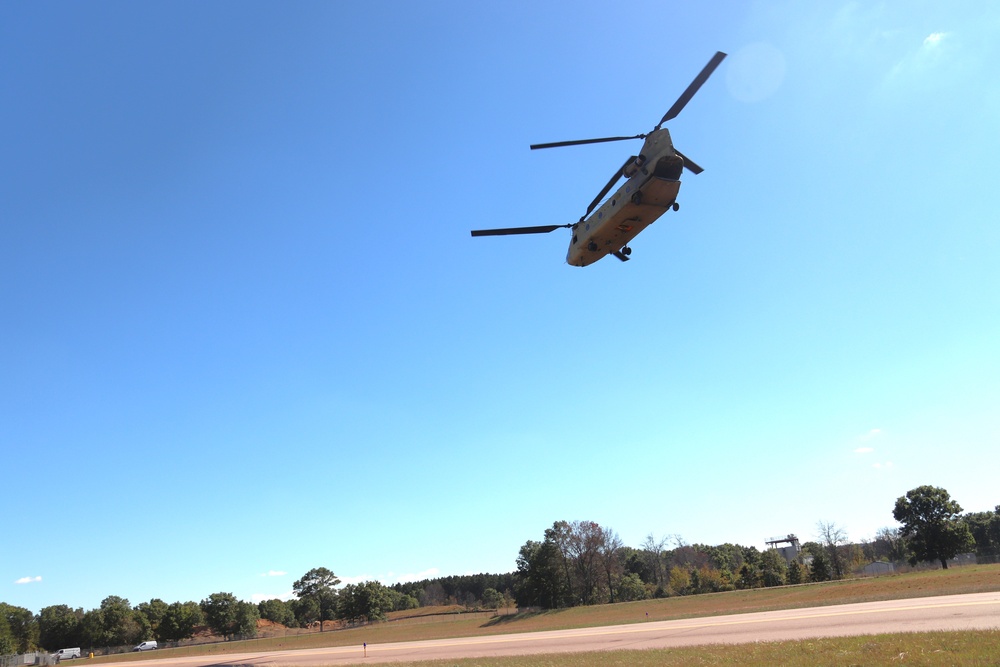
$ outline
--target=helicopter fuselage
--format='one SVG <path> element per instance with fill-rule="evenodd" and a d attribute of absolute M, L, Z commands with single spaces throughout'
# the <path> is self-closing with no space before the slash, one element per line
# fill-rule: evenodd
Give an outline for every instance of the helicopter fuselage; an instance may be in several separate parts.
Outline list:
<path fill-rule="evenodd" d="M 683 160 L 674 149 L 667 129 L 658 129 L 646 136 L 640 155 L 625 167 L 626 182 L 587 217 L 573 226 L 567 259 L 568 264 L 582 267 L 593 263 L 610 254 L 619 253 L 634 238 L 675 204 L 679 189 Z"/>

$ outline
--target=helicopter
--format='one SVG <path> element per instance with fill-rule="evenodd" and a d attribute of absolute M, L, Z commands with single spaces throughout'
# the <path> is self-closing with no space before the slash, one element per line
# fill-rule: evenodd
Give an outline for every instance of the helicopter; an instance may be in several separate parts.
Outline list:
<path fill-rule="evenodd" d="M 675 148 L 663 124 L 678 115 L 727 55 L 721 51 L 716 53 L 651 131 L 631 136 L 608 137 L 530 145 L 531 150 L 639 139 L 645 140 L 638 154 L 630 156 L 615 173 L 590 204 L 578 222 L 569 224 L 478 230 L 471 231 L 472 237 L 548 233 L 561 228 L 572 229 L 572 235 L 567 256 L 567 264 L 584 267 L 611 254 L 623 262 L 629 260 L 632 251 L 628 244 L 641 232 L 668 210 L 679 210 L 677 200 L 683 168 L 699 175 L 703 169 Z M 609 198 L 604 199 L 623 177 L 628 180 Z"/>

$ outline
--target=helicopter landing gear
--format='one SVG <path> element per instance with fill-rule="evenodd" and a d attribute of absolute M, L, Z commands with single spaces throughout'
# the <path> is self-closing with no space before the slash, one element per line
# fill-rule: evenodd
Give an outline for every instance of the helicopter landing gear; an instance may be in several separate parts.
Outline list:
<path fill-rule="evenodd" d="M 640 205 L 642 201 L 642 195 L 641 191 L 636 191 L 631 197 L 632 203 L 636 205 Z"/>
<path fill-rule="evenodd" d="M 678 202 L 677 204 L 676 200 L 671 206 L 672 210 L 676 212 L 677 211 L 678 211 L 680 207 Z"/>
<path fill-rule="evenodd" d="M 631 255 L 631 247 L 625 246 L 619 250 L 612 251 L 611 255 L 613 255 L 621 261 L 624 262 L 629 260 L 629 255 Z"/>

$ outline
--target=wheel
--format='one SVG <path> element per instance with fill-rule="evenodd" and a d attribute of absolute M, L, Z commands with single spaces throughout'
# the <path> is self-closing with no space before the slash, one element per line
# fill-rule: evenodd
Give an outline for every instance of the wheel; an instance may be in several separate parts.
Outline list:
<path fill-rule="evenodd" d="M 675 212 L 679 210 L 679 203 L 675 202 L 672 204 L 672 208 Z"/>
<path fill-rule="evenodd" d="M 632 251 L 631 247 L 625 246 L 622 250 L 623 254 L 627 256 L 631 256 Z"/>
<path fill-rule="evenodd" d="M 641 204 L 642 200 L 642 193 L 639 190 L 631 195 L 631 200 L 633 204 L 637 205 Z"/>

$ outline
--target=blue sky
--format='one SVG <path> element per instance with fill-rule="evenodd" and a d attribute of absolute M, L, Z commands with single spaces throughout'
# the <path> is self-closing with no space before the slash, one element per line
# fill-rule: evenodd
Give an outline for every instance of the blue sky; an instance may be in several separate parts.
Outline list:
<path fill-rule="evenodd" d="M 346 581 L 513 570 L 518 548 L 557 520 L 594 519 L 637 547 L 647 534 L 680 534 L 686 542 L 754 544 L 790 531 L 811 540 L 818 521 L 833 521 L 859 540 L 890 524 L 893 500 L 919 484 L 943 486 L 970 512 L 996 506 L 1000 442 L 1000 248 L 995 195 L 1000 136 L 1000 9 L 994 2 L 896 2 L 364 3 L 4 3 L 0 8 L 0 322 L 0 451 L 6 483 L 0 600 L 37 610 L 52 603 L 95 608 L 106 595 L 196 601 L 223 590 L 249 600 L 284 595 L 308 568 L 327 566 Z M 676 145 L 706 170 L 683 178 L 680 207 L 637 237 L 629 264 L 609 258 L 581 270 L 564 264 L 568 234 L 472 239 L 469 229 L 574 222 L 638 141 L 530 152 L 529 143 L 648 132 L 717 49 L 731 55 L 670 127 Z"/>

